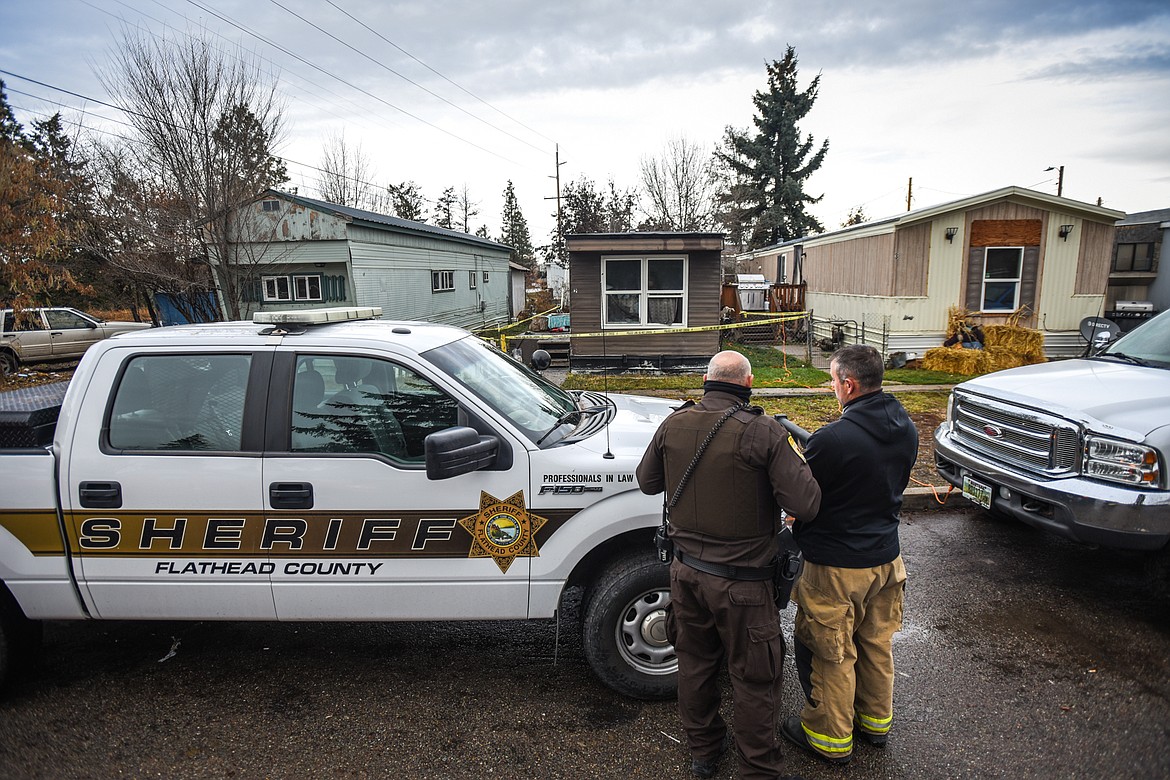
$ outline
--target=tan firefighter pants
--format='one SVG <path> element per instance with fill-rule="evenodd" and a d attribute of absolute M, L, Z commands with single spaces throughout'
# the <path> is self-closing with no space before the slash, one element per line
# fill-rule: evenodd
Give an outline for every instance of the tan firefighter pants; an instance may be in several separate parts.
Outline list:
<path fill-rule="evenodd" d="M 891 725 L 894 675 L 891 638 L 902 626 L 905 567 L 900 556 L 887 565 L 858 569 L 823 566 L 806 562 L 794 595 L 799 607 L 795 616 L 796 664 L 807 701 L 800 715 L 810 745 L 832 758 L 852 755 L 854 726 L 876 735 L 887 735 Z"/>

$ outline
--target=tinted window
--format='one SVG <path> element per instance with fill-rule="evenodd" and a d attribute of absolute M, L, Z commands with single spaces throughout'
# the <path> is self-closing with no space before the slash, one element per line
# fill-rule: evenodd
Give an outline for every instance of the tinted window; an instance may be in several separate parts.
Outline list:
<path fill-rule="evenodd" d="M 303 355 L 298 358 L 293 387 L 293 406 L 290 441 L 291 451 L 299 452 L 377 453 L 405 462 L 423 462 L 425 436 L 458 424 L 458 403 L 415 371 L 394 362 L 340 355 Z"/>
<path fill-rule="evenodd" d="M 251 359 L 248 355 L 220 355 L 140 356 L 129 361 L 118 383 L 110 416 L 108 442 L 111 448 L 124 450 L 213 451 L 239 451 L 247 382 Z"/>

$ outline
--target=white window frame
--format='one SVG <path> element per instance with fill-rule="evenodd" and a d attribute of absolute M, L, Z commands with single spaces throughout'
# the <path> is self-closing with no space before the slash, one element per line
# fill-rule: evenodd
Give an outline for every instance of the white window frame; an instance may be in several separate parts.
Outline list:
<path fill-rule="evenodd" d="M 1024 247 L 999 246 L 997 247 L 986 247 L 984 253 L 980 303 L 981 311 L 991 313 L 1009 313 L 1018 310 L 1022 284 L 1024 260 Z M 1015 277 L 987 278 L 987 264 L 990 253 L 997 250 L 1010 250 L 1018 253 L 1017 275 Z M 991 309 L 983 308 L 987 303 L 987 286 L 989 282 L 995 284 L 1014 283 L 1013 302 L 1011 308 L 997 308 Z"/>
<path fill-rule="evenodd" d="M 469 270 L 469 289 L 473 290 L 477 289 L 477 272 L 473 270 Z"/>
<path fill-rule="evenodd" d="M 292 287 L 288 276 L 261 276 L 263 288 L 263 301 L 267 302 L 276 301 L 292 301 Z"/>
<path fill-rule="evenodd" d="M 487 271 L 483 271 L 482 274 L 482 280 L 485 285 L 489 282 L 489 272 Z"/>
<path fill-rule="evenodd" d="M 613 255 L 601 257 L 601 320 L 603 328 L 614 329 L 632 328 L 665 329 L 687 326 L 688 308 L 689 257 L 685 255 L 642 256 Z M 661 290 L 649 291 L 648 286 L 648 271 L 650 262 L 663 260 L 682 261 L 682 289 Z M 607 270 L 609 261 L 640 261 L 640 287 L 636 289 L 607 289 Z M 639 295 L 639 319 L 638 323 L 624 322 L 610 323 L 608 317 L 609 309 L 607 296 L 615 294 Z M 678 298 L 681 297 L 681 316 L 680 321 L 668 324 L 649 322 L 649 301 L 656 298 Z"/>
<path fill-rule="evenodd" d="M 276 200 L 263 200 L 261 206 L 262 213 L 271 213 L 280 211 L 280 201 Z"/>
<path fill-rule="evenodd" d="M 292 285 L 294 300 L 299 301 L 322 301 L 323 299 L 321 275 L 317 274 L 305 274 L 292 276 Z M 316 289 L 314 296 L 313 289 L 314 282 Z M 302 293 L 302 283 L 304 287 L 304 291 Z"/>
<path fill-rule="evenodd" d="M 432 282 L 432 293 L 455 291 L 454 270 L 431 270 Z"/>

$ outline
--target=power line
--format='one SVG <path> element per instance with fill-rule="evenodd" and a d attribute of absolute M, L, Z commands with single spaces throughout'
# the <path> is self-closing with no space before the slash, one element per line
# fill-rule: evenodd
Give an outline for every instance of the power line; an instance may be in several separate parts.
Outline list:
<path fill-rule="evenodd" d="M 386 43 L 474 99 L 513 122 L 546 140 L 555 143 L 555 141 L 486 101 L 438 71 L 420 59 L 404 49 L 339 6 L 331 0 L 325 0 L 328 4 L 365 29 L 378 37 Z"/>
<path fill-rule="evenodd" d="M 542 151 L 539 147 L 470 112 L 465 109 L 397 71 L 305 18 L 282 4 L 277 0 L 269 0 L 270 2 L 329 38 L 344 46 L 365 59 L 389 72 L 439 100 L 472 118 L 524 144 L 537 151 Z"/>
<path fill-rule="evenodd" d="M 371 98 L 424 124 L 472 147 L 512 164 L 519 165 L 519 163 L 434 124 L 374 94 L 331 72 L 278 44 L 252 31 L 196 0 L 185 0 L 196 7 L 287 55 Z"/>
<path fill-rule="evenodd" d="M 346 102 L 357 109 L 364 109 L 359 103 L 307 78 L 289 69 L 287 72 L 306 84 Z M 167 29 L 178 35 L 195 40 L 194 36 L 173 26 L 162 20 L 141 11 L 120 0 L 113 0 L 118 4 Z M 149 28 L 132 22 L 122 16 L 97 6 L 87 0 L 79 1 L 101 13 L 108 15 L 126 25 L 132 24 L 158 40 L 166 40 Z M 151 1 L 168 11 L 176 14 L 188 24 L 193 24 L 192 20 L 183 14 L 167 7 L 158 0 Z M 255 56 L 273 67 L 285 70 L 273 60 L 260 54 Z M 223 54 L 241 63 L 245 62 L 230 51 L 223 50 Z M 234 43 L 223 35 L 213 30 L 206 31 L 224 41 Z M 291 102 L 294 98 L 286 92 L 280 91 L 281 95 Z M 339 114 L 329 111 L 331 115 L 342 121 L 348 121 Z M 318 96 L 340 108 L 337 102 L 323 96 Z M 363 110 L 358 116 L 364 121 L 368 113 Z M 275 80 L 279 80 L 274 72 L 269 71 L 268 76 Z M 388 129 L 390 124 L 384 124 Z M 394 123 L 400 128 L 400 124 Z"/>
<path fill-rule="evenodd" d="M 207 133 L 143 114 L 135 110 L 117 106 L 79 93 L 74 92 L 12 72 L 0 68 L 0 73 L 84 100 L 108 107 L 132 115 L 165 125 L 177 130 L 206 138 L 210 137 Z M 383 189 L 381 185 L 348 176 L 343 173 L 326 170 L 310 164 L 301 162 L 281 156 L 282 161 L 327 175 L 341 178 L 378 189 Z M 69 122 L 87 129 L 115 136 L 129 143 L 137 143 L 134 139 L 127 138 L 101 129 L 75 122 Z M 36 95 L 8 87 L 9 91 L 48 102 L 55 102 Z M 99 117 L 104 120 L 133 127 L 133 125 L 106 117 Z M 71 106 L 66 107 L 83 114 L 87 111 Z M 42 111 L 30 113 L 47 113 Z"/>

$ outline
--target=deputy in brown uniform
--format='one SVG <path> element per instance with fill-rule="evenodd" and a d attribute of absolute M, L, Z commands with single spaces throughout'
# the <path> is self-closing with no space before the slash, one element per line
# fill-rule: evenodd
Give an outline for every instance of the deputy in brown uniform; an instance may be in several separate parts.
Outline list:
<path fill-rule="evenodd" d="M 728 746 L 727 725 L 720 715 L 719 673 L 725 656 L 732 686 L 739 775 L 743 780 L 780 778 L 781 752 L 776 730 L 785 647 L 771 583 L 782 509 L 795 516 L 814 516 L 818 510 L 821 492 L 806 465 L 791 447 L 786 431 L 757 407 L 747 407 L 752 381 L 750 362 L 742 354 L 728 350 L 715 355 L 707 368 L 702 402 L 676 410 L 659 427 L 636 472 L 641 491 L 673 497 L 689 466 L 695 466 L 670 514 L 669 535 L 675 546 L 670 572 L 675 648 L 677 653 L 679 710 L 692 758 L 692 774 L 711 778 Z M 737 408 L 718 430 L 697 462 L 694 454 L 722 416 Z"/>

